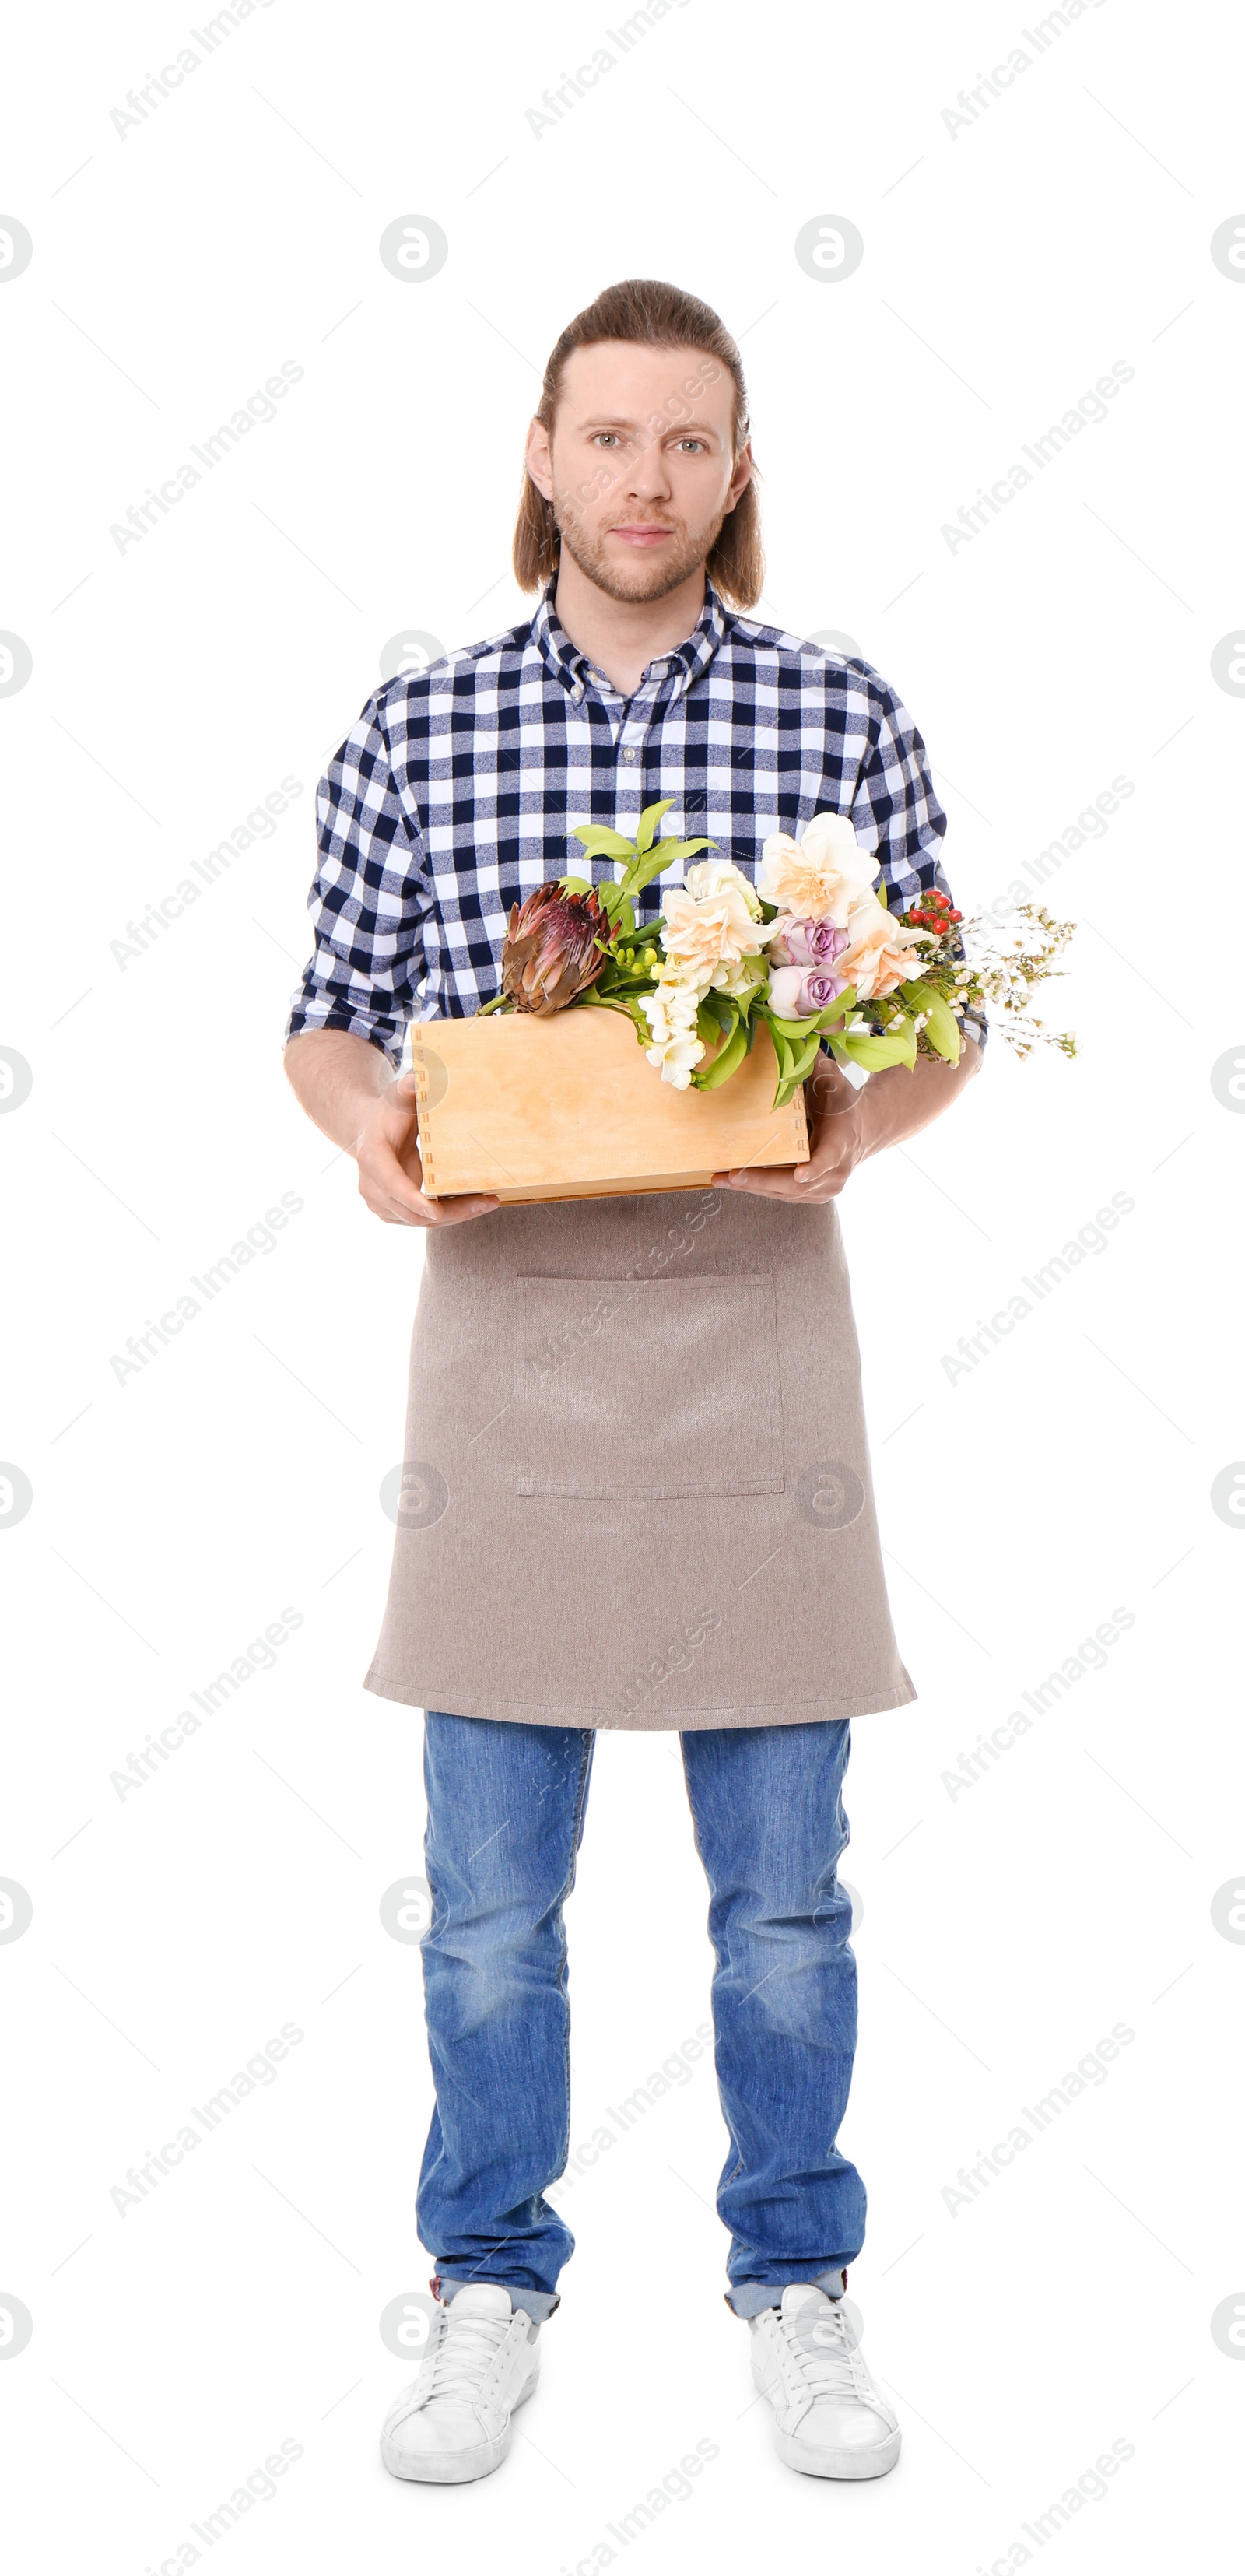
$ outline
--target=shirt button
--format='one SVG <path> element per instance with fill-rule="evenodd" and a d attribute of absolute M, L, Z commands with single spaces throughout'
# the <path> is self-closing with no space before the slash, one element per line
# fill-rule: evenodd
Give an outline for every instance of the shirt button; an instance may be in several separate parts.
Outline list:
<path fill-rule="evenodd" d="M 635 762 L 639 756 L 638 751 L 633 748 L 624 748 L 622 755 L 624 761 L 631 762 Z"/>

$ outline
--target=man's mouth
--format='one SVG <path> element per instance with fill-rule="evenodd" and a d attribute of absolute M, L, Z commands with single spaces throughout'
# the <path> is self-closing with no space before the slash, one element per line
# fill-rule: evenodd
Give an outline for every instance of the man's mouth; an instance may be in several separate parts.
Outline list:
<path fill-rule="evenodd" d="M 652 523 L 632 523 L 616 526 L 608 532 L 622 541 L 641 549 L 654 546 L 672 537 L 674 533 L 672 529 Z"/>

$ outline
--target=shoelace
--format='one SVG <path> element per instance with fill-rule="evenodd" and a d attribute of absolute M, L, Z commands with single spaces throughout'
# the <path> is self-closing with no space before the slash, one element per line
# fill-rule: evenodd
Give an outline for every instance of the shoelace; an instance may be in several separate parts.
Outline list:
<path fill-rule="evenodd" d="M 784 2318 L 779 2312 L 777 2320 L 784 2347 L 799 2374 L 802 2385 L 816 2395 L 852 2396 L 876 2403 L 862 2359 L 847 2338 L 846 2321 L 837 2305 L 827 2309 L 802 2309 Z"/>
<path fill-rule="evenodd" d="M 513 2319 L 472 2315 L 456 2316 L 452 2301 L 441 2319 L 428 2396 L 473 2400 L 478 2394 L 481 2383 L 509 2331 Z"/>

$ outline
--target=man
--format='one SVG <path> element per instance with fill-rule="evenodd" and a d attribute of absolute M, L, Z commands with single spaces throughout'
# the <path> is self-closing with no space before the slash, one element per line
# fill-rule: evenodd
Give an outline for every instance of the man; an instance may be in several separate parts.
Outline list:
<path fill-rule="evenodd" d="M 709 1192 L 528 1206 L 423 1198 L 412 1082 L 398 1068 L 407 1018 L 470 1014 L 494 993 L 510 903 L 580 861 L 566 835 L 585 818 L 630 834 L 645 803 L 670 796 L 664 831 L 708 836 L 753 878 L 767 837 L 840 812 L 876 859 L 893 908 L 939 888 L 942 817 L 912 720 L 878 674 L 748 619 L 763 573 L 744 384 L 736 345 L 711 309 L 670 286 L 635 280 L 609 289 L 561 335 L 530 430 L 514 561 L 520 588 L 543 588 L 533 619 L 370 698 L 321 787 L 314 954 L 290 1019 L 286 1068 L 303 1107 L 356 1160 L 364 1203 L 385 1222 L 428 1229 L 407 1415 L 409 1513 L 400 1516 L 386 1624 L 367 1686 L 424 1710 L 431 1924 L 422 1949 L 436 2101 L 416 2206 L 440 2304 L 422 2370 L 386 2419 L 381 2456 L 396 2476 L 449 2483 L 486 2475 L 506 2455 L 512 2409 L 531 2393 L 571 2234 L 544 2194 L 566 2164 L 568 2027 L 562 1906 L 573 1880 L 596 1730 L 608 1725 L 679 1727 L 699 1851 L 710 1883 L 716 2067 L 730 2145 L 717 2205 L 731 2233 L 729 2305 L 746 2322 L 781 2457 L 797 2471 L 831 2477 L 876 2477 L 898 2458 L 899 2427 L 847 2327 L 842 2293 L 864 2236 L 864 2185 L 837 2145 L 855 2046 L 855 1968 L 836 1865 L 848 1836 L 841 1796 L 851 1717 L 913 1697 L 890 1629 L 871 1494 L 855 1337 L 833 1202 L 858 1162 L 942 1114 L 980 1062 L 971 1038 L 955 1067 L 923 1057 L 854 1086 L 825 1057 L 807 1091 L 813 1153 L 806 1167 L 723 1172 Z M 696 1426 L 738 1424 L 726 1468 L 700 1474 Z M 522 1364 L 532 1322 L 570 1354 L 561 1375 Z M 610 1320 L 574 1336 L 583 1309 Z"/>

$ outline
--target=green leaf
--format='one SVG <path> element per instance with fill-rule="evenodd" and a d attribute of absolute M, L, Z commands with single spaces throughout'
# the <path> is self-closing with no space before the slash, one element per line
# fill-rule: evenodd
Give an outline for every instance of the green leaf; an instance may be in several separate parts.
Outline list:
<path fill-rule="evenodd" d="M 818 1027 L 821 1014 L 816 1021 L 807 1017 L 796 1019 L 781 1018 L 771 1011 L 766 1013 L 770 1026 L 775 1032 L 782 1031 L 784 1038 L 803 1042 L 814 1028 Z"/>
<path fill-rule="evenodd" d="M 740 1016 L 735 998 L 711 987 L 704 997 L 701 1008 L 715 1020 L 719 1028 L 728 1035 L 733 1033 Z"/>
<path fill-rule="evenodd" d="M 954 1015 L 943 997 L 931 991 L 927 1005 L 928 1017 L 923 1034 L 938 1055 L 952 1063 L 958 1062 L 962 1046 L 961 1032 Z"/>
<path fill-rule="evenodd" d="M 815 1032 L 819 1035 L 828 1034 L 845 1014 L 855 1007 L 856 996 L 851 987 L 815 1015 L 796 1019 L 782 1018 L 767 1006 L 762 1006 L 762 1014 L 772 1027 L 781 1029 L 792 1038 L 804 1039 Z"/>
<path fill-rule="evenodd" d="M 593 857 L 601 855 L 631 859 L 634 855 L 634 844 L 609 828 L 589 823 L 571 827 L 568 837 L 579 838 L 587 856 Z"/>
<path fill-rule="evenodd" d="M 635 860 L 624 872 L 622 883 L 628 897 L 636 897 L 661 872 L 666 863 L 662 845 L 658 845 L 656 849 Z"/>
<path fill-rule="evenodd" d="M 848 1060 L 870 1071 L 880 1071 L 900 1062 L 912 1067 L 916 1054 L 915 1038 L 910 1031 L 906 1038 L 901 1034 L 880 1036 L 876 1035 L 850 1034 L 834 1042 L 834 1051 L 841 1061 Z"/>
<path fill-rule="evenodd" d="M 591 880 L 568 874 L 558 880 L 560 890 L 567 893 L 576 894 L 591 893 L 593 889 Z"/>
<path fill-rule="evenodd" d="M 724 1038 L 733 1038 L 738 1026 L 739 1016 L 734 1004 L 729 998 L 719 993 L 710 993 L 702 1000 L 697 1013 L 697 1033 L 707 1045 Z"/>
<path fill-rule="evenodd" d="M 787 1106 L 802 1088 L 803 1078 L 797 1076 L 779 1083 L 776 1087 L 772 1107 L 776 1110 Z"/>
<path fill-rule="evenodd" d="M 628 895 L 636 895 L 678 858 L 685 857 L 699 850 L 716 846 L 711 841 L 699 839 L 685 842 L 663 841 L 642 852 L 635 854 L 623 874 L 622 883 Z"/>
<path fill-rule="evenodd" d="M 791 1081 L 797 1085 L 802 1083 L 811 1071 L 821 1047 L 820 1035 L 815 1034 L 804 1047 L 798 1051 L 791 1069 Z"/>
<path fill-rule="evenodd" d="M 706 1070 L 698 1070 L 692 1074 L 692 1085 L 702 1090 L 714 1090 L 727 1080 L 737 1069 L 747 1051 L 746 1032 L 738 1026 Z"/>
<path fill-rule="evenodd" d="M 651 846 L 658 823 L 673 802 L 673 798 L 667 798 L 644 809 L 641 815 L 635 839 L 636 854 L 644 854 Z"/>
<path fill-rule="evenodd" d="M 663 864 L 669 863 L 678 858 L 685 858 L 701 850 L 717 848 L 717 844 L 710 839 L 703 837 L 684 841 L 667 841 L 658 845 L 663 854 Z"/>

